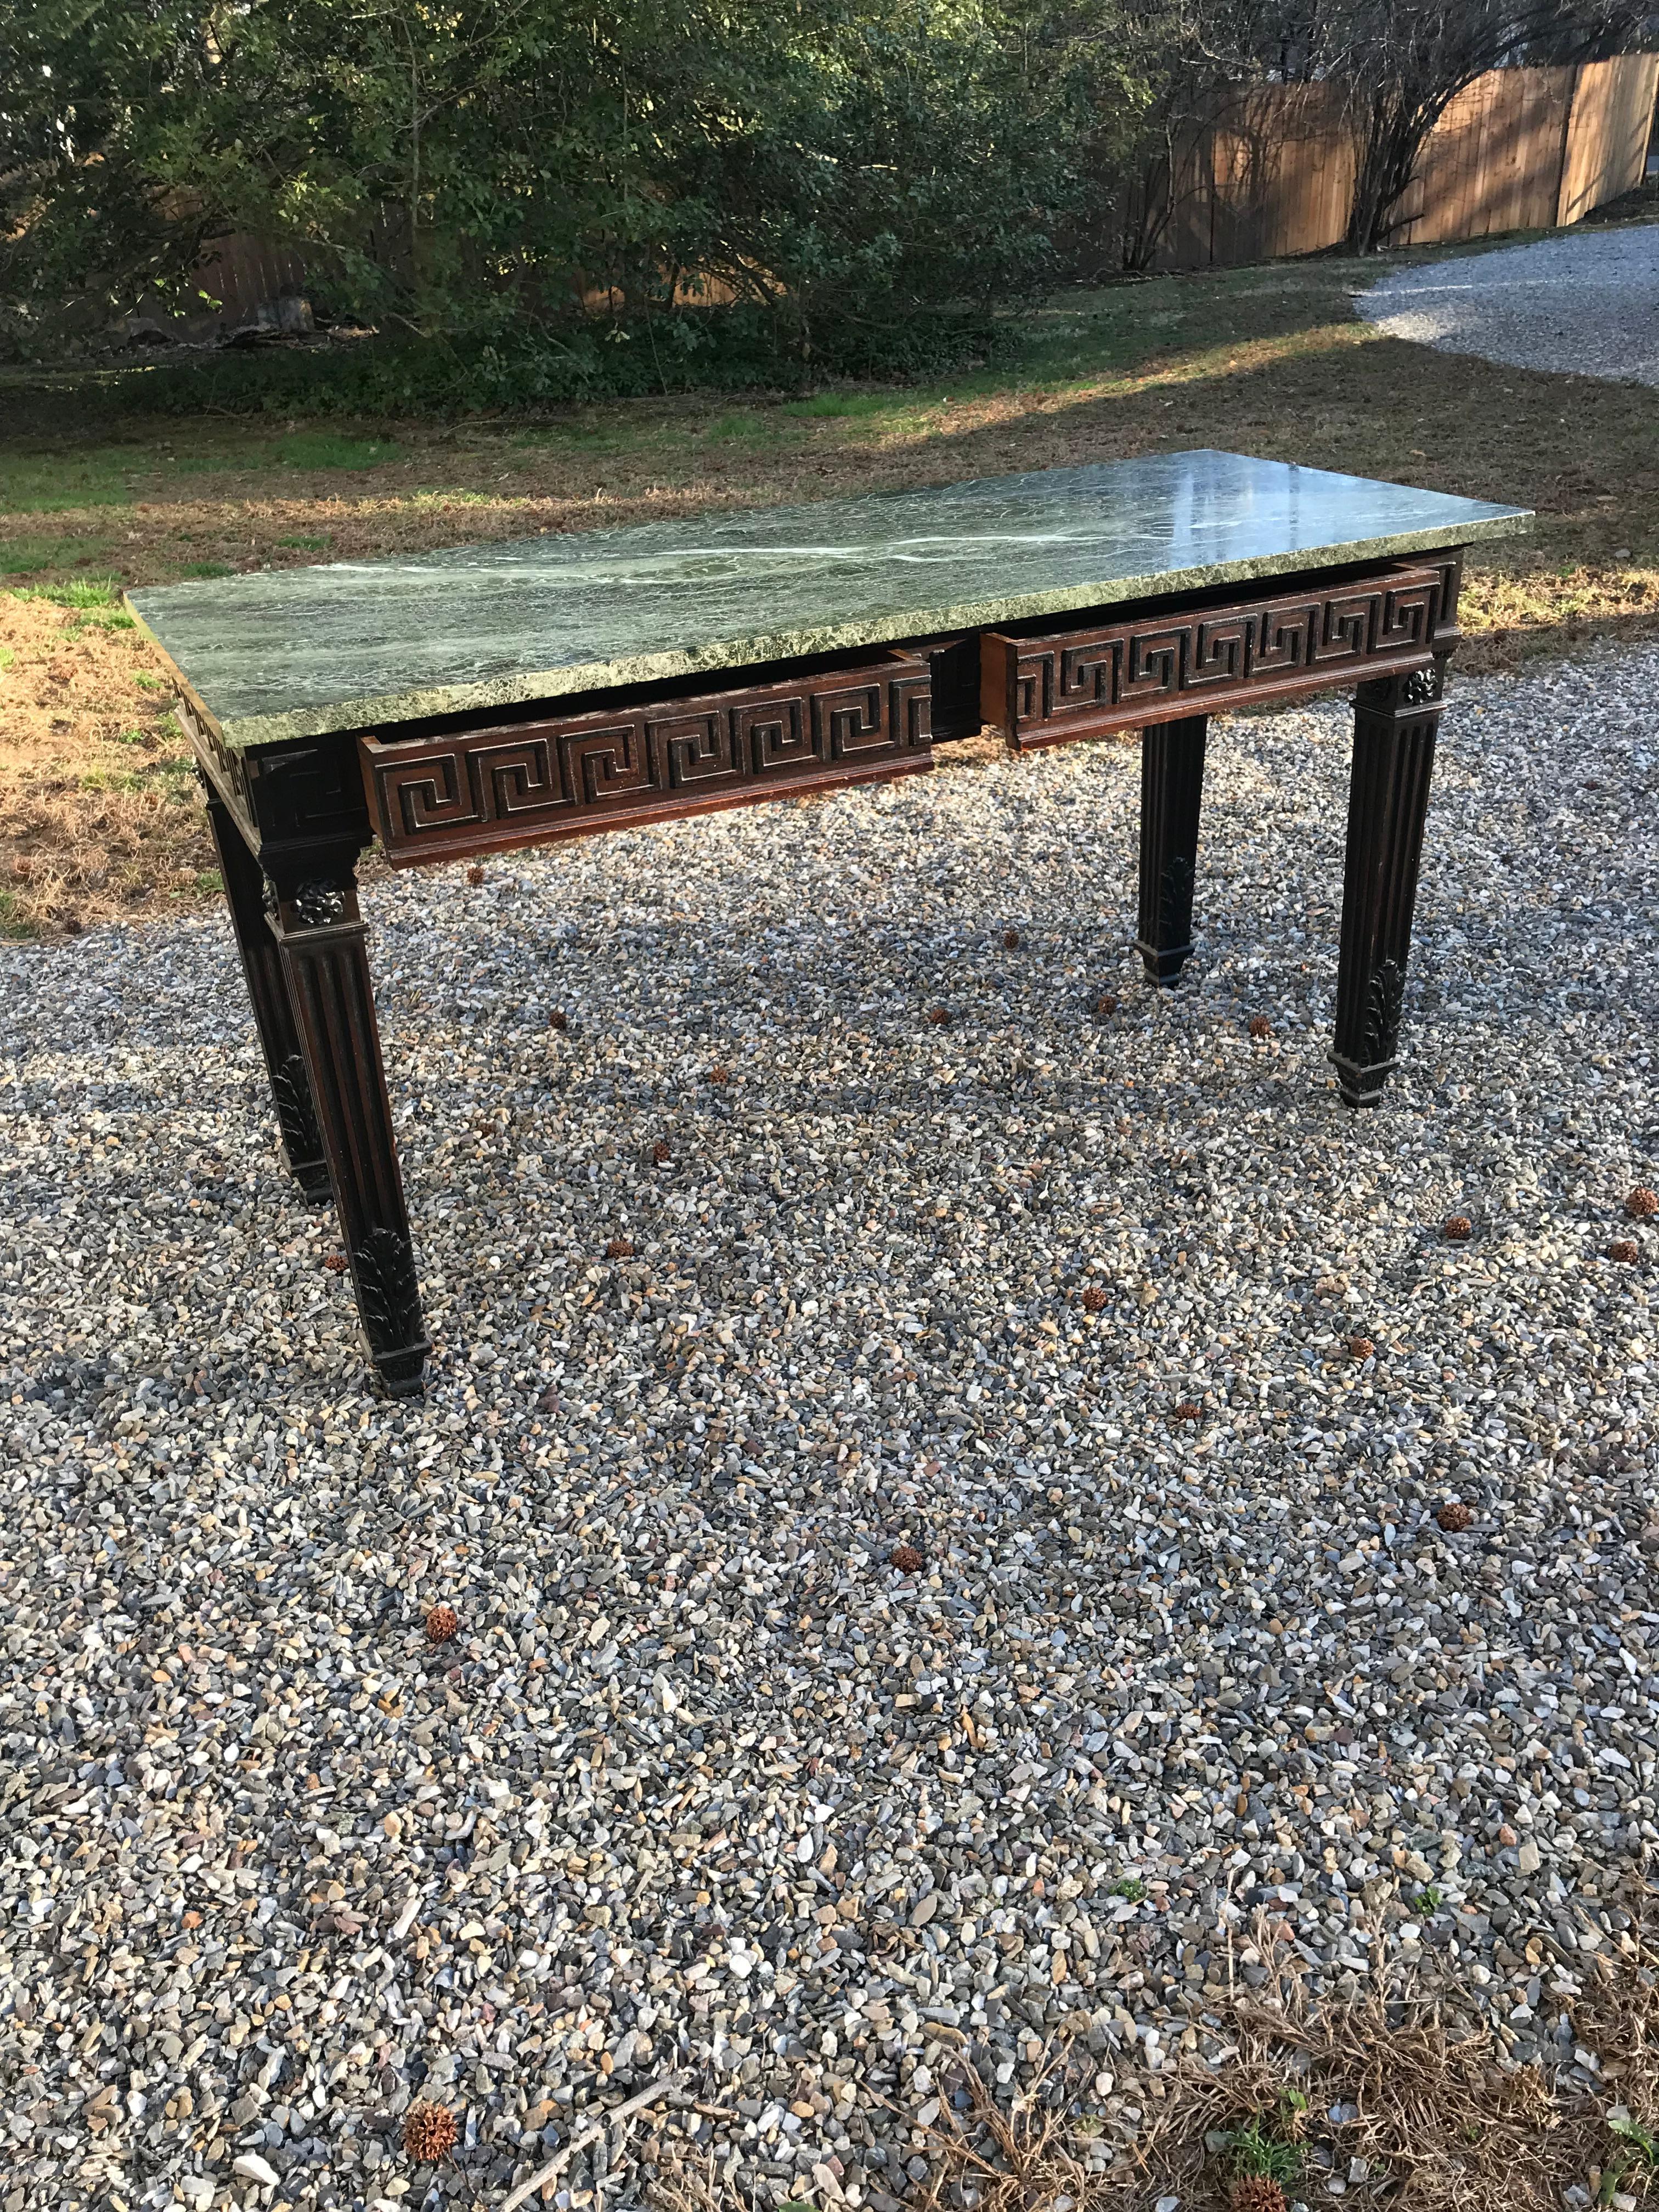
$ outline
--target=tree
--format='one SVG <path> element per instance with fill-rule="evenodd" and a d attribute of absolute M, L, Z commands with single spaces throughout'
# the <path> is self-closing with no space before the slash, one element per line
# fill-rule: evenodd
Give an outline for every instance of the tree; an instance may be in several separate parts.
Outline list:
<path fill-rule="evenodd" d="M 1079 149 L 1102 114 L 1128 117 L 1138 96 L 1129 42 L 1113 38 L 1100 0 L 1080 17 L 1048 0 L 624 0 L 603 13 L 561 0 L 15 0 L 0 100 L 0 298 L 40 326 L 77 289 L 110 313 L 150 292 L 187 293 L 206 240 L 241 229 L 298 247 L 336 302 L 425 340 L 504 343 L 604 314 L 651 344 L 696 344 L 696 301 L 737 303 L 768 319 L 802 356 L 926 311 L 1024 298 L 1045 280 L 1054 225 L 1082 187 Z"/>
<path fill-rule="evenodd" d="M 1224 120 L 1237 128 L 1243 88 L 1269 81 L 1289 82 L 1308 73 L 1308 0 L 1129 0 L 1137 82 L 1144 88 L 1137 127 L 1126 145 L 1119 139 L 1101 150 L 1102 235 L 1109 241 L 1113 265 L 1141 274 L 1152 268 L 1186 194 L 1196 187 L 1192 158 Z"/>
<path fill-rule="evenodd" d="M 98 0 L 56 0 L 52 7 L 21 6 L 7 12 L 0 51 L 0 302 L 26 315 L 75 304 L 104 313 L 149 289 L 174 290 L 219 226 L 219 210 L 198 194 L 173 191 L 152 149 L 208 88 L 213 66 L 211 24 L 192 6 L 102 6 Z"/>
<path fill-rule="evenodd" d="M 1314 70 L 1346 82 L 1358 151 L 1356 181 L 1346 237 L 1349 250 L 1363 254 L 1385 247 L 1400 225 L 1399 208 L 1416 174 L 1426 139 L 1456 95 L 1488 70 L 1524 61 L 1570 63 L 1621 51 L 1641 32 L 1647 12 L 1645 0 L 1333 0 L 1309 29 Z"/>

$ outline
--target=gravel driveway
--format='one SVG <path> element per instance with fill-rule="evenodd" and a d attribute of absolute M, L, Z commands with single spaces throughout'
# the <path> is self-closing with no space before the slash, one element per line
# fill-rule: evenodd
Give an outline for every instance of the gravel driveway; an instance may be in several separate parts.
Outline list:
<path fill-rule="evenodd" d="M 0 1355 L 5 1371 L 3 2024 L 12 2208 L 410 2205 L 499 2203 L 591 2106 L 685 2063 L 702 2108 L 686 2110 L 733 2189 L 892 2211 L 925 2118 L 964 2045 L 1007 2082 L 1066 2032 L 1093 2048 L 1102 2160 L 1141 2112 L 1146 2069 L 1197 2045 L 1266 1906 L 1313 1991 L 1352 1992 L 1370 1967 L 1444 1976 L 1518 2057 L 1571 2051 L 1564 2008 L 1589 1950 L 1620 1946 L 1626 1882 L 1656 1827 L 1654 1224 L 1626 1220 L 1626 1193 L 1658 1177 L 1655 648 L 1454 688 L 1431 823 L 1403 1075 L 1377 1114 L 1345 1114 L 1328 1072 L 1348 730 L 1340 706 L 1221 724 L 1212 743 L 1194 973 L 1167 997 L 1143 988 L 1131 949 L 1136 754 L 1109 745 L 596 841 L 543 858 L 379 881 L 368 898 L 438 1374 L 426 1403 L 393 1407 L 368 1395 L 331 1226 L 286 1194 L 228 933 L 218 918 L 3 955 Z M 411 2094 L 464 2110 L 459 2169 L 410 2171 L 396 2136 Z M 443 1602 L 461 1627 L 434 1650 L 422 1623 Z"/>
<path fill-rule="evenodd" d="M 1570 231 L 1539 242 L 1396 270 L 1355 301 L 1358 313 L 1390 336 L 1517 367 L 1659 385 L 1659 224 L 1616 229 Z"/>

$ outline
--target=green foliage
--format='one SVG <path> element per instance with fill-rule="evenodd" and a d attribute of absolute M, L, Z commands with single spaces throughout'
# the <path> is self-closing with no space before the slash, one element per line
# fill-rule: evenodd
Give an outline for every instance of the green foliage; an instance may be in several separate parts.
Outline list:
<path fill-rule="evenodd" d="M 120 608 L 96 605 L 83 608 L 74 614 L 65 627 L 71 634 L 89 629 L 100 629 L 106 631 L 135 629 L 137 626 L 136 618 Z"/>
<path fill-rule="evenodd" d="M 589 320 L 531 330 L 497 339 L 385 337 L 327 351 L 214 355 L 126 374 L 114 396 L 122 409 L 143 415 L 258 414 L 367 418 L 518 410 L 714 389 L 740 391 L 798 388 L 806 374 L 894 378 L 942 372 L 994 358 L 1007 336 L 986 313 L 948 305 L 890 325 L 849 325 L 833 332 L 809 364 L 793 346 L 791 330 L 767 308 L 731 306 L 684 309 L 669 317 Z"/>
<path fill-rule="evenodd" d="M 1412 1899 L 1413 1909 L 1425 1916 L 1431 1916 L 1437 1911 L 1443 1900 L 1442 1893 L 1437 1887 L 1431 1885 L 1419 1891 Z"/>
<path fill-rule="evenodd" d="M 1299 2179 L 1303 2167 L 1303 2154 L 1299 2144 L 1284 2140 L 1273 2130 L 1272 2116 L 1256 2112 L 1240 2128 L 1231 2131 L 1226 2142 L 1233 2172 L 1239 2177 L 1263 2177 L 1287 2185 Z"/>
<path fill-rule="evenodd" d="M 1138 1876 L 1125 1876 L 1114 1884 L 1108 1893 L 1133 1904 L 1143 1902 L 1147 1893 L 1145 1882 Z"/>
<path fill-rule="evenodd" d="M 15 588 L 11 595 L 21 599 L 41 600 L 70 609 L 82 610 L 116 609 L 121 584 L 114 576 L 79 580 L 62 586 Z M 125 617 L 120 626 L 134 627 L 131 617 Z"/>
<path fill-rule="evenodd" d="M 238 228 L 301 249 L 319 305 L 373 320 L 388 343 L 330 349 L 330 356 L 140 376 L 141 404 L 325 407 L 338 378 L 355 412 L 544 403 L 717 384 L 754 388 L 822 374 L 914 374 L 982 356 L 992 306 L 1029 302 L 1053 265 L 1055 227 L 1085 200 L 1103 143 L 1132 131 L 1146 96 L 1137 17 L 1124 0 L 1075 14 L 1063 0 L 755 0 L 739 11 L 705 0 L 626 0 L 599 16 L 566 0 L 458 0 L 443 10 L 412 10 L 391 0 L 302 0 L 228 9 L 214 0 L 14 0 L 0 136 L 0 309 L 25 350 L 62 333 L 61 302 L 78 292 L 99 317 L 154 295 L 191 305 L 203 245 Z"/>
<path fill-rule="evenodd" d="M 116 507 L 129 504 L 132 496 L 130 458 L 106 453 L 90 455 L 58 450 L 44 456 L 11 452 L 0 456 L 0 507 L 8 515 L 45 514 L 96 506 Z"/>
<path fill-rule="evenodd" d="M 1659 2169 L 1659 2139 L 1626 2114 L 1610 2116 L 1608 2125 L 1613 2133 L 1634 2148 L 1641 2160 L 1650 2168 Z"/>
<path fill-rule="evenodd" d="M 1619 2144 L 1606 2159 L 1595 2203 L 1607 2207 L 1632 2184 L 1638 2185 L 1644 2197 L 1649 2185 L 1659 2172 L 1659 2138 L 1638 2124 L 1626 2111 L 1620 2109 L 1608 2115 L 1607 2126 Z"/>

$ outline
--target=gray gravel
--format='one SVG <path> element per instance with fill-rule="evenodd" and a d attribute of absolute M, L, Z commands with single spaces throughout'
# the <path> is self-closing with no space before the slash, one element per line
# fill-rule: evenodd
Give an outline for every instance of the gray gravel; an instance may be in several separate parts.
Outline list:
<path fill-rule="evenodd" d="M 1395 270 L 1355 301 L 1358 313 L 1391 336 L 1510 366 L 1659 385 L 1659 224 L 1602 230 L 1572 230 L 1536 243 Z"/>
<path fill-rule="evenodd" d="M 1143 2112 L 1148 2069 L 1211 2038 L 1228 1978 L 1258 1981 L 1264 1908 L 1316 1993 L 1419 1969 L 1523 2057 L 1559 2053 L 1587 1954 L 1628 1944 L 1622 1885 L 1656 1838 L 1653 1226 L 1623 1219 L 1629 1187 L 1657 1181 L 1654 647 L 1453 689 L 1425 866 L 1407 1066 L 1382 1112 L 1345 1114 L 1328 1071 L 1347 751 L 1341 707 L 1221 724 L 1213 742 L 1194 973 L 1160 998 L 1131 953 L 1135 752 L 1106 745 L 640 834 L 371 887 L 384 1018 L 438 1364 L 427 1402 L 392 1407 L 368 1393 L 331 1226 L 286 1194 L 228 934 L 219 917 L 4 953 L 0 1344 L 10 1510 L 0 1566 L 3 2044 L 10 2148 L 0 2209 L 498 2203 L 592 2106 L 683 2063 L 692 2127 L 736 2189 L 890 2211 L 965 2047 L 1008 2084 L 1060 2033 L 1092 2050 L 1103 2161 Z M 411 2171 L 396 2135 L 412 2094 L 465 2111 L 459 2164 Z M 594 2203 L 605 2146 L 568 2171 L 560 2205 Z M 422 1622 L 442 1601 L 463 1628 L 434 1652 Z M 1431 1516 L 1455 1497 L 1475 1524 L 1449 1537 Z"/>

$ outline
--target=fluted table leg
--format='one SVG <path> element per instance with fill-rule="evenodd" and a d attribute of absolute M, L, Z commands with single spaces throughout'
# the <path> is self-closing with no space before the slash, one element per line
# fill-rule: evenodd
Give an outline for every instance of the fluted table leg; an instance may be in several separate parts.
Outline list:
<path fill-rule="evenodd" d="M 1141 809 L 1138 945 L 1149 979 L 1161 984 L 1173 983 L 1192 951 L 1191 921 L 1207 722 L 1207 717 L 1197 716 L 1149 726 L 1141 734 Z"/>
<path fill-rule="evenodd" d="M 264 910 L 264 877 L 233 816 L 209 786 L 207 811 L 264 1060 L 287 1166 L 309 1202 L 325 1205 L 330 1196 L 330 1181 L 310 1088 L 278 949 Z"/>
<path fill-rule="evenodd" d="M 366 947 L 366 930 L 359 912 L 355 879 L 349 871 L 331 876 L 274 884 L 270 896 L 272 920 L 362 1319 L 374 1364 L 386 1389 L 396 1396 L 420 1390 L 429 1345 L 423 1318 L 381 1055 Z"/>
<path fill-rule="evenodd" d="M 1344 1102 L 1354 1108 L 1376 1105 L 1396 1060 L 1421 849 L 1442 702 L 1443 662 L 1433 666 L 1363 684 L 1357 692 L 1334 1045 L 1332 1055 Z"/>

